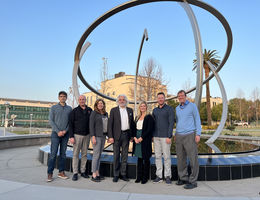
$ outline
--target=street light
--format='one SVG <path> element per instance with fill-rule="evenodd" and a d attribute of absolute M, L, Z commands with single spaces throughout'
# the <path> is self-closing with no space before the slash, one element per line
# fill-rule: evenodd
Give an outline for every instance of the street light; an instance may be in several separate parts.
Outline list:
<path fill-rule="evenodd" d="M 6 108 L 5 114 L 4 129 L 4 137 L 6 134 L 6 129 L 8 126 L 8 121 L 9 107 L 10 106 L 9 102 L 5 102 L 5 104 L 4 104 Z"/>
<path fill-rule="evenodd" d="M 2 117 L 1 126 L 4 126 L 5 116 L 5 114 L 2 114 Z"/>
<path fill-rule="evenodd" d="M 134 108 L 135 116 L 137 116 L 137 96 L 136 98 L 137 94 L 137 79 L 139 67 L 140 58 L 141 54 L 144 41 L 145 39 L 147 42 L 148 38 L 148 34 L 147 29 L 144 29 L 144 31 L 141 42 L 138 55 L 136 70 L 135 79 L 134 95 Z"/>
<path fill-rule="evenodd" d="M 31 131 L 32 125 L 32 118 L 33 114 L 30 114 L 30 134 L 32 133 L 32 129 Z"/>

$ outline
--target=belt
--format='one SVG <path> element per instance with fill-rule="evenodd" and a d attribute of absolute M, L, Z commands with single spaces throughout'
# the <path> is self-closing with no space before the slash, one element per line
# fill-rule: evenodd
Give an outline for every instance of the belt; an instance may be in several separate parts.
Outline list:
<path fill-rule="evenodd" d="M 129 132 L 129 128 L 128 130 L 121 130 L 121 133 L 128 133 Z"/>

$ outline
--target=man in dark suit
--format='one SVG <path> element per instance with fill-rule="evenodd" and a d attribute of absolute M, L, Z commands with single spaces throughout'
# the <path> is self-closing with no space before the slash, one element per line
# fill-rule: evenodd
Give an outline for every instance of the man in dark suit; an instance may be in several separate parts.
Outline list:
<path fill-rule="evenodd" d="M 126 175 L 126 171 L 128 155 L 129 141 L 132 140 L 132 134 L 135 129 L 135 123 L 133 117 L 133 111 L 131 108 L 127 107 L 128 101 L 128 100 L 126 96 L 122 94 L 117 97 L 117 101 L 116 101 L 118 106 L 111 109 L 110 114 L 110 116 L 108 126 L 108 136 L 109 138 L 108 142 L 113 143 L 114 159 L 114 175 L 113 182 L 117 182 L 119 178 L 119 171 L 121 174 L 121 179 L 125 181 L 129 181 Z M 122 148 L 121 157 L 121 169 L 120 166 L 120 147 Z"/>

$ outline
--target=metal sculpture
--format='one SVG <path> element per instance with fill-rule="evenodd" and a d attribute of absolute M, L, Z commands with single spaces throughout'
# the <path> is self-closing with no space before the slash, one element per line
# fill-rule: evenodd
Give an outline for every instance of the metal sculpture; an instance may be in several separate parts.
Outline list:
<path fill-rule="evenodd" d="M 196 86 L 185 92 L 189 93 L 196 90 L 195 99 L 195 103 L 199 109 L 201 100 L 202 90 L 202 85 L 207 82 L 215 76 L 217 80 L 220 87 L 223 99 L 223 113 L 222 114 L 221 122 L 218 128 L 211 138 L 207 142 L 212 144 L 219 135 L 223 129 L 226 120 L 227 110 L 227 106 L 224 106 L 224 104 L 227 105 L 227 101 L 225 92 L 224 87 L 218 75 L 218 71 L 219 72 L 226 62 L 230 54 L 233 40 L 232 35 L 231 29 L 228 23 L 222 14 L 210 5 L 198 0 L 133 0 L 122 4 L 110 10 L 101 16 L 92 23 L 84 33 L 80 39 L 77 45 L 74 58 L 73 79 L 73 89 L 75 98 L 78 99 L 79 93 L 78 88 L 77 79 L 76 75 L 78 75 L 83 84 L 90 90 L 96 94 L 100 96 L 109 100 L 116 101 L 116 99 L 108 96 L 94 89 L 84 78 L 82 74 L 79 66 L 81 58 L 90 44 L 86 41 L 87 38 L 95 28 L 110 17 L 120 12 L 129 8 L 148 3 L 157 2 L 163 2 L 168 1 L 175 2 L 179 2 L 184 9 L 190 21 L 192 28 L 195 42 L 197 62 L 197 77 Z M 224 57 L 217 68 L 213 70 L 211 69 L 213 73 L 205 80 L 203 82 L 203 59 L 202 46 L 200 34 L 199 29 L 196 18 L 189 4 L 197 6 L 209 12 L 217 18 L 223 26 L 226 32 L 227 38 L 227 46 L 226 51 Z M 129 104 L 136 104 L 136 88 L 138 72 L 139 60 L 140 58 L 142 43 L 139 52 L 138 60 L 137 64 L 135 82 L 135 101 L 130 101 Z M 171 97 L 165 99 L 169 100 L 177 98 L 177 96 L 173 96 Z M 149 103 L 156 103 L 156 100 L 146 102 Z"/>

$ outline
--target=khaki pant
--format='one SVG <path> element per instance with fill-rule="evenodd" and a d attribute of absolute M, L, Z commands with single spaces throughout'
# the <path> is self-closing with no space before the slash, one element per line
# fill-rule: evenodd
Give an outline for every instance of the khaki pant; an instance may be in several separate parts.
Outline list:
<path fill-rule="evenodd" d="M 87 156 L 87 152 L 89 145 L 90 139 L 90 135 L 84 136 L 76 134 L 74 134 L 74 138 L 75 142 L 73 146 L 73 162 L 72 160 L 73 168 L 73 173 L 76 174 L 78 173 L 79 158 L 79 154 L 81 151 L 81 164 L 80 169 L 81 173 L 84 173 L 86 169 Z"/>
<path fill-rule="evenodd" d="M 154 137 L 154 147 L 155 157 L 156 171 L 156 175 L 161 178 L 162 178 L 163 165 L 162 162 L 162 156 L 163 154 L 164 162 L 164 177 L 170 177 L 171 179 L 171 154 L 170 150 L 171 144 L 167 144 L 166 142 L 166 138 L 156 137 Z"/>

